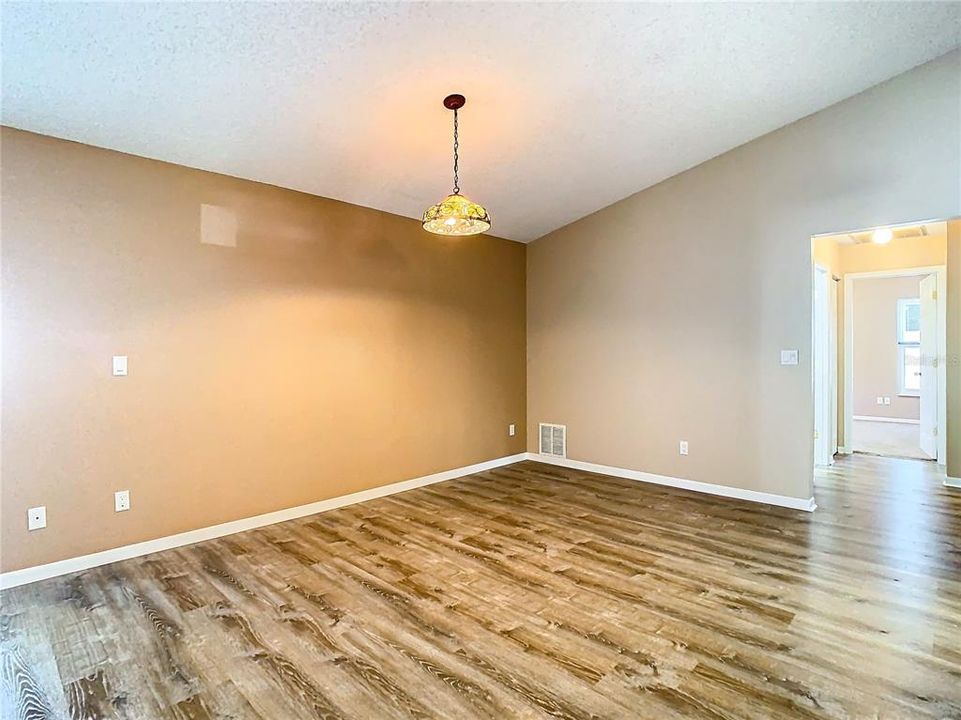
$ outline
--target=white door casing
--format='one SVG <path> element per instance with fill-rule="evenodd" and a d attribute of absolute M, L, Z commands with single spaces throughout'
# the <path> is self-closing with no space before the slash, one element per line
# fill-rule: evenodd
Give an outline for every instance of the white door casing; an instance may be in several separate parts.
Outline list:
<path fill-rule="evenodd" d="M 830 399 L 831 387 L 831 373 L 830 292 L 829 287 L 830 275 L 825 267 L 817 265 L 814 272 L 813 341 L 813 367 L 815 455 L 815 466 L 829 466 L 834 462 L 832 449 L 834 431 L 831 413 L 833 404 Z"/>
<path fill-rule="evenodd" d="M 920 443 L 922 451 L 932 458 L 938 458 L 938 359 L 938 329 L 937 276 L 932 274 L 922 279 L 920 285 L 921 368 L 920 411 Z"/>
<path fill-rule="evenodd" d="M 829 283 L 830 290 L 829 313 L 830 340 L 829 349 L 830 365 L 829 370 L 830 388 L 829 392 L 830 400 L 830 422 L 832 429 L 831 436 L 831 450 L 832 458 L 839 450 L 838 435 L 838 340 L 838 304 L 837 300 L 838 288 L 838 280 L 832 276 Z"/>

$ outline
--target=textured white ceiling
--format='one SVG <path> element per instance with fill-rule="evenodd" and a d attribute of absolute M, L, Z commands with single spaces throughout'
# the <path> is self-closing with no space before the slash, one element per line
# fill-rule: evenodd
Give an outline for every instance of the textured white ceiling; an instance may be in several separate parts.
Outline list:
<path fill-rule="evenodd" d="M 450 114 L 440 105 L 444 95 L 458 90 L 469 98 L 460 123 L 462 191 L 489 208 L 497 235 L 527 242 L 682 170 L 942 54 L 961 44 L 961 3 L 787 3 L 783 4 L 287 3 L 6 3 L 2 3 L 2 121 L 6 125 L 278 185 L 415 217 L 450 189 Z"/>

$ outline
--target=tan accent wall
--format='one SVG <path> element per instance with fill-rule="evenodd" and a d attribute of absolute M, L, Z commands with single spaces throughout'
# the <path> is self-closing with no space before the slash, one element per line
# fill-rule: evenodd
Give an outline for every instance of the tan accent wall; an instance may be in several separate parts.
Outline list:
<path fill-rule="evenodd" d="M 831 275 L 836 277 L 840 277 L 841 273 L 840 246 L 836 239 L 832 236 L 823 236 L 812 239 L 812 260 L 813 264 L 822 266 L 828 269 Z"/>
<path fill-rule="evenodd" d="M 947 415 L 946 428 L 948 435 L 946 439 L 947 463 L 947 475 L 951 477 L 961 479 L 961 219 L 956 218 L 949 221 L 947 229 L 947 328 Z"/>
<path fill-rule="evenodd" d="M 897 332 L 897 307 L 899 298 L 919 298 L 920 275 L 911 277 L 865 278 L 855 280 L 853 284 L 854 361 L 853 414 L 857 416 L 867 416 L 919 420 L 920 397 L 899 395 L 898 376 L 899 356 Z M 890 397 L 890 405 L 877 405 L 877 396 Z"/>
<path fill-rule="evenodd" d="M 956 52 L 765 136 L 534 241 L 528 252 L 528 390 L 529 450 L 536 451 L 537 421 L 565 423 L 569 458 L 801 498 L 812 495 L 813 457 L 813 407 L 811 391 L 811 236 L 829 231 L 956 215 L 961 211 L 961 86 L 958 82 L 961 54 Z M 800 349 L 800 365 L 779 366 L 779 349 Z M 690 442 L 689 456 L 678 455 L 678 440 Z"/>
<path fill-rule="evenodd" d="M 233 520 L 517 453 L 525 450 L 525 246 L 488 236 L 449 240 L 423 232 L 418 222 L 352 205 L 8 129 L 2 129 L 2 238 L 3 362 L 2 407 L 2 570 L 8 571 Z M 236 247 L 200 244 L 201 204 L 218 205 L 237 221 Z M 46 504 L 48 528 L 27 533 L 26 509 Z M 129 377 L 111 378 L 111 355 L 129 355 Z M 113 491 L 130 489 L 132 510 L 114 514 Z M 508 438 L 508 423 L 518 423 L 519 435 Z"/>

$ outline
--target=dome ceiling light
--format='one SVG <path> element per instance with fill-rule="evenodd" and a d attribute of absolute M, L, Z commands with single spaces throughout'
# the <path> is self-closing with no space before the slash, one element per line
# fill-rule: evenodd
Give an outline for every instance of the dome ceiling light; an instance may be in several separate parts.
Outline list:
<path fill-rule="evenodd" d="M 465 96 L 458 94 L 453 94 L 446 97 L 443 102 L 445 108 L 453 111 L 453 192 L 438 203 L 427 209 L 423 216 L 423 226 L 425 230 L 439 235 L 464 236 L 479 234 L 488 231 L 491 226 L 489 214 L 485 208 L 460 194 L 458 168 L 459 155 L 458 128 L 458 111 L 466 102 Z"/>

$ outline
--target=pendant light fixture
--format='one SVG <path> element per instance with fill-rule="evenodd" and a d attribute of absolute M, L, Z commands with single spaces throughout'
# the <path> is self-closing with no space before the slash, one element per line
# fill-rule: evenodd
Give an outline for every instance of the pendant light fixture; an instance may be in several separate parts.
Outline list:
<path fill-rule="evenodd" d="M 458 94 L 453 94 L 446 97 L 443 102 L 445 108 L 453 111 L 453 192 L 440 202 L 427 209 L 423 216 L 423 228 L 430 232 L 442 235 L 463 236 L 479 234 L 487 231 L 491 226 L 490 218 L 485 208 L 460 194 L 458 168 L 459 155 L 458 128 L 458 110 L 463 107 L 466 101 L 465 96 Z"/>

